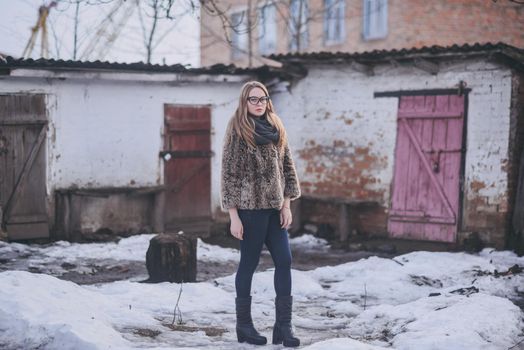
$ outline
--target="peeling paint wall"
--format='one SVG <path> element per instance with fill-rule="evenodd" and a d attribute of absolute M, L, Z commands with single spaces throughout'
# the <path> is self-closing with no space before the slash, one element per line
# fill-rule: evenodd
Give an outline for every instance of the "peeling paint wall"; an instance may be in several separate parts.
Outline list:
<path fill-rule="evenodd" d="M 385 234 L 387 213 L 390 204 L 396 138 L 398 98 L 374 98 L 374 92 L 456 88 L 461 80 L 471 89 L 467 102 L 467 149 L 465 157 L 461 231 L 480 231 L 485 240 L 501 246 L 505 232 L 508 210 L 508 173 L 513 161 L 509 155 L 512 72 L 507 68 L 478 59 L 441 63 L 439 73 L 434 76 L 410 65 L 402 66 L 384 65 L 375 67 L 373 77 L 357 72 L 347 64 L 308 66 L 309 74 L 289 87 L 284 82 L 273 88 L 271 94 L 278 113 L 285 124 L 304 195 L 345 198 L 349 200 L 377 202 L 377 209 L 366 208 L 356 214 L 357 231 L 372 234 Z M 164 83 L 81 79 L 21 79 L 2 77 L 0 81 L 0 93 L 34 92 L 48 94 L 49 126 L 47 145 L 48 175 L 48 195 L 58 188 L 138 187 L 160 185 L 163 181 L 163 161 L 157 156 L 163 145 L 164 103 L 210 105 L 212 110 L 212 151 L 211 208 L 215 216 L 228 216 L 220 208 L 220 169 L 222 145 L 226 124 L 236 107 L 242 83 Z M 325 211 L 325 215 L 332 215 L 331 211 Z"/>
<path fill-rule="evenodd" d="M 468 103 L 467 146 L 465 172 L 462 230 L 479 232 L 484 240 L 491 242 L 498 248 L 504 248 L 508 216 L 509 193 L 508 174 L 511 162 L 509 155 L 510 133 L 510 115 L 512 80 L 511 71 L 507 70 L 482 71 L 485 79 L 474 85 L 468 82 L 468 86 L 472 88 Z"/>
<path fill-rule="evenodd" d="M 499 240 L 505 228 L 499 224 L 506 219 L 507 205 L 507 179 L 510 100 L 511 94 L 511 71 L 501 66 L 479 60 L 442 63 L 438 74 L 434 75 L 410 66 L 398 66 L 386 65 L 375 67 L 373 77 L 352 70 L 348 65 L 310 65 L 307 77 L 297 82 L 288 90 L 282 86 L 272 93 L 277 109 L 288 131 L 292 151 L 296 161 L 304 194 L 308 195 L 344 197 L 349 199 L 377 201 L 384 211 L 376 214 L 383 224 L 377 233 L 383 234 L 386 230 L 386 221 L 383 214 L 389 207 L 394 164 L 394 156 L 397 127 L 398 98 L 374 98 L 374 92 L 457 88 L 460 81 L 466 82 L 471 91 L 468 102 L 467 129 L 467 149 L 465 161 L 464 206 L 463 230 L 482 229 L 487 235 L 487 240 Z M 495 212 L 496 219 L 485 219 Z M 374 220 L 368 214 L 367 220 Z"/>
<path fill-rule="evenodd" d="M 47 192 L 51 201 L 55 189 L 72 188 L 132 187 L 155 186 L 163 183 L 163 160 L 158 156 L 163 147 L 164 104 L 207 105 L 211 106 L 211 148 L 216 153 L 211 159 L 212 178 L 211 183 L 211 208 L 220 208 L 220 165 L 223 135 L 228 121 L 236 107 L 242 82 L 198 83 L 150 82 L 130 81 L 117 81 L 94 79 L 80 79 L 83 73 L 79 73 L 77 78 L 64 80 L 50 79 L 1 77 L 0 82 L 0 93 L 48 93 L 49 128 L 47 138 Z M 49 211 L 54 211 L 52 202 Z"/>

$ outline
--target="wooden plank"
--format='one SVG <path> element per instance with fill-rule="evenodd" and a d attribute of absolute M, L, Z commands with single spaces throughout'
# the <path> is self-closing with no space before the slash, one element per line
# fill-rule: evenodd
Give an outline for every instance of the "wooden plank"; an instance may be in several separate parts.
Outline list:
<path fill-rule="evenodd" d="M 16 129 L 13 127 L 2 127 L 0 130 L 0 177 L 2 181 L 0 181 L 0 205 L 4 206 L 14 187 L 14 180 L 13 171 L 14 167 L 12 153 L 12 146 L 14 138 L 14 133 Z"/>
<path fill-rule="evenodd" d="M 444 201 L 440 202 L 435 213 L 437 215 L 445 215 L 446 210 L 448 209 L 452 210 L 452 207 L 448 198 L 445 191 L 445 186 L 443 174 L 445 171 L 445 162 L 443 162 L 445 154 L 440 151 L 446 148 L 447 121 L 443 120 L 434 120 L 434 129 L 433 142 L 432 147 L 435 151 L 433 158 L 437 166 L 438 170 L 434 170 L 433 173 L 441 188 L 446 200 L 449 204 L 448 208 Z M 453 212 L 453 215 L 456 216 L 456 213 Z"/>
<path fill-rule="evenodd" d="M 17 224 L 31 222 L 31 223 L 42 222 L 48 222 L 48 216 L 44 214 L 30 214 L 28 215 L 11 215 L 9 219 L 9 224 Z"/>
<path fill-rule="evenodd" d="M 25 186 L 25 181 L 28 176 L 30 170 L 36 158 L 36 156 L 42 145 L 46 135 L 46 128 L 42 127 L 36 140 L 33 145 L 33 147 L 30 152 L 29 156 L 24 163 L 21 170 L 20 175 L 19 175 L 14 188 L 5 205 L 4 220 L 9 220 L 9 215 L 12 209 L 16 202 L 17 198 L 17 194 L 21 191 L 23 186 Z M 21 156 L 19 159 L 23 159 Z"/>
<path fill-rule="evenodd" d="M 416 200 L 417 206 L 420 210 L 424 212 L 424 215 L 429 215 L 428 199 L 433 197 L 430 196 L 431 190 L 431 182 L 429 176 L 426 175 L 424 169 L 424 165 L 420 162 L 419 174 L 422 174 L 418 177 L 419 191 L 419 195 Z M 422 149 L 431 149 L 432 139 L 433 141 L 433 120 L 422 120 L 423 126 L 420 139 Z M 427 162 L 430 155 L 426 152 L 423 152 Z M 429 95 L 427 100 L 430 100 Z M 425 104 L 428 106 L 428 103 Z"/>
<path fill-rule="evenodd" d="M 34 223 L 12 224 L 7 223 L 6 228 L 9 238 L 18 240 L 23 239 L 29 239 L 40 238 L 49 236 L 49 224 L 42 222 L 38 222 Z"/>
<path fill-rule="evenodd" d="M 410 150 L 410 144 L 405 129 L 401 127 L 399 123 L 398 130 L 396 153 L 393 194 L 392 203 L 392 208 L 397 209 L 406 209 L 407 186 L 408 172 L 408 167 L 405 165 L 409 164 Z"/>
<path fill-rule="evenodd" d="M 453 151 L 445 154 L 446 164 L 446 169 L 444 174 L 446 195 L 450 198 L 454 198 L 451 204 L 455 212 L 459 212 L 460 172 L 462 154 L 462 150 L 460 148 L 462 144 L 463 124 L 463 120 L 450 120 L 448 123 L 448 131 L 446 143 L 448 148 L 453 149 Z"/>
<path fill-rule="evenodd" d="M 419 190 L 418 185 L 417 179 L 422 175 L 423 176 L 424 174 L 419 173 L 420 159 L 414 155 L 414 145 L 410 144 L 410 152 L 409 163 L 406 165 L 408 169 L 408 173 L 406 178 L 404 181 L 406 182 L 407 192 L 404 207 L 406 211 L 413 210 L 417 210 L 417 199 Z M 419 134 L 421 129 L 421 122 L 418 120 L 412 120 L 408 122 L 410 123 L 414 134 Z"/>
<path fill-rule="evenodd" d="M 46 111 L 45 98 L 45 94 L 4 94 L 0 96 L 0 121 L 4 122 L 20 120 L 30 120 L 34 121 L 38 120 L 45 121 L 47 120 Z"/>
<path fill-rule="evenodd" d="M 435 112 L 433 113 L 423 114 L 421 115 L 416 112 L 404 112 L 398 117 L 406 118 L 427 119 L 457 119 L 463 118 L 463 114 L 458 114 L 454 112 L 446 113 L 439 113 Z"/>
<path fill-rule="evenodd" d="M 429 224 L 433 223 L 440 224 L 455 224 L 455 219 L 447 217 L 427 216 L 426 217 L 414 216 L 405 215 L 404 213 L 399 213 L 402 215 L 390 215 L 390 220 L 402 222 L 423 223 Z M 427 236 L 425 237 L 431 240 L 434 237 Z M 429 227 L 425 227 L 426 230 Z M 421 238 L 423 237 L 418 237 Z"/>
<path fill-rule="evenodd" d="M 48 121 L 36 120 L 0 120 L 0 126 L 27 126 L 34 125 L 39 126 L 46 125 Z"/>
<path fill-rule="evenodd" d="M 214 151 L 202 151 L 199 150 L 195 151 L 161 151 L 159 156 L 163 157 L 168 154 L 172 156 L 174 158 L 210 158 L 214 155 Z"/>
<path fill-rule="evenodd" d="M 430 166 L 427 161 L 426 161 L 418 143 L 405 119 L 401 119 L 401 124 L 406 130 L 412 145 L 414 146 L 416 153 L 421 160 L 428 175 L 429 175 L 433 185 L 436 189 L 439 197 L 444 204 L 447 212 L 450 217 L 454 217 L 454 214 L 440 184 L 434 174 Z"/>

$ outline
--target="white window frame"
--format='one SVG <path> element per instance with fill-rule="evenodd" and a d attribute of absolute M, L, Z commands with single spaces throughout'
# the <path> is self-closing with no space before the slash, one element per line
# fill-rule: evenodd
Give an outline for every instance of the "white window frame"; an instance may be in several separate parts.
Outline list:
<path fill-rule="evenodd" d="M 324 0 L 324 22 L 323 31 L 324 45 L 333 45 L 343 43 L 345 40 L 346 35 L 345 30 L 345 16 L 346 0 Z"/>
<path fill-rule="evenodd" d="M 258 30 L 258 45 L 260 55 L 267 55 L 272 54 L 276 52 L 277 44 L 277 12 L 276 3 L 272 2 L 263 5 L 259 7 L 258 12 L 259 17 Z"/>
<path fill-rule="evenodd" d="M 300 35 L 301 37 L 301 44 L 300 51 L 308 47 L 309 43 L 308 44 L 309 39 L 308 22 L 309 11 L 308 0 L 291 0 L 289 8 L 290 13 L 289 18 L 290 23 L 289 24 L 290 33 L 289 50 L 292 51 L 297 51 L 298 49 L 296 41 L 296 35 L 298 20 L 300 16 L 300 22 L 301 22 L 299 26 L 301 31 Z M 300 10 L 300 5 L 302 2 L 302 15 L 296 13 Z M 294 11 L 294 7 L 297 7 L 296 11 Z"/>
<path fill-rule="evenodd" d="M 232 60 L 237 60 L 243 58 L 247 54 L 249 42 L 248 44 L 249 37 L 248 32 L 248 27 L 247 8 L 243 9 L 239 9 L 231 12 L 230 15 L 231 26 L 235 28 L 231 28 L 231 56 Z"/>
<path fill-rule="evenodd" d="M 364 40 L 382 39 L 386 37 L 388 32 L 388 0 L 363 0 L 363 22 L 362 35 Z"/>

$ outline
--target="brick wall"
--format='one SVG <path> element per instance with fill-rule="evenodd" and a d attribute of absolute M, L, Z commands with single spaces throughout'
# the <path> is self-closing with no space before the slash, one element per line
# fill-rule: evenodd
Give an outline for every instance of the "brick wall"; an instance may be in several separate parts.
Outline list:
<path fill-rule="evenodd" d="M 388 0 L 388 36 L 383 39 L 365 41 L 362 37 L 362 0 L 346 0 L 346 31 L 345 40 L 342 44 L 326 46 L 323 45 L 322 0 L 309 0 L 310 13 L 316 15 L 309 22 L 310 43 L 305 51 L 344 51 L 359 52 L 380 49 L 407 48 L 436 45 L 447 46 L 455 44 L 497 42 L 502 41 L 518 47 L 524 47 L 524 5 L 515 4 L 507 0 L 499 0 L 495 2 L 491 0 L 441 0 L 437 1 L 415 0 Z M 230 48 L 225 39 L 223 26 L 219 18 L 202 12 L 201 37 L 201 62 L 203 66 L 219 63 L 233 62 L 239 65 L 247 65 L 247 58 L 232 61 Z M 287 53 L 289 36 L 286 26 L 288 4 L 281 3 L 280 11 L 281 15 L 277 15 L 278 37 L 277 53 Z M 247 0 L 223 0 L 218 4 L 224 8 L 230 7 L 230 12 L 247 8 Z M 258 34 L 255 27 L 253 34 L 253 55 L 258 55 L 256 38 Z M 261 63 L 254 58 L 253 65 Z"/>

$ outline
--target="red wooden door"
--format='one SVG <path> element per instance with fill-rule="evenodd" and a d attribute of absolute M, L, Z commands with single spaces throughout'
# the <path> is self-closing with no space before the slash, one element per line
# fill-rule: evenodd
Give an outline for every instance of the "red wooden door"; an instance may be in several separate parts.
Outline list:
<path fill-rule="evenodd" d="M 404 96 L 400 98 L 398 116 L 398 131 L 395 155 L 395 167 L 391 206 L 388 222 L 388 230 L 391 236 L 396 237 L 435 241 L 454 242 L 456 238 L 459 211 L 460 175 L 462 152 L 462 141 L 464 118 L 464 97 L 453 95 L 439 95 L 435 96 Z"/>
<path fill-rule="evenodd" d="M 209 222 L 211 215 L 210 201 L 211 174 L 210 158 L 212 154 L 210 148 L 210 108 L 204 107 L 165 105 L 165 142 L 163 155 L 164 161 L 164 176 L 166 188 L 165 225 L 167 229 L 187 229 L 183 224 L 199 222 Z"/>

